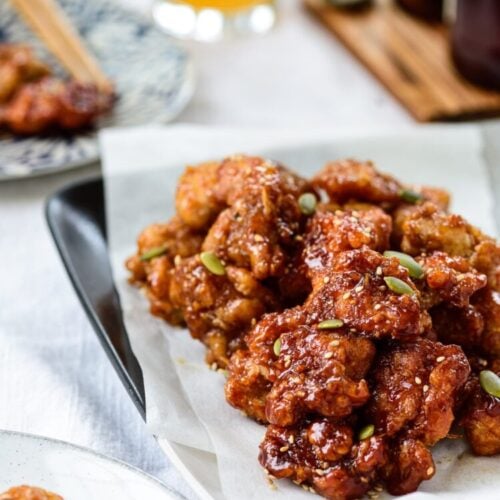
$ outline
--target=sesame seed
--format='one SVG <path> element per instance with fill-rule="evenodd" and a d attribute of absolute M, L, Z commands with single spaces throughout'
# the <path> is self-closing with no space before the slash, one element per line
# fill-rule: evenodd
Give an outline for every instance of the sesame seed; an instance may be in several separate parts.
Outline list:
<path fill-rule="evenodd" d="M 260 234 L 255 234 L 254 236 L 254 240 L 257 242 L 261 242 L 265 240 L 264 239 Z"/>
<path fill-rule="evenodd" d="M 381 276 L 383 273 L 383 271 L 381 267 L 379 265 L 376 269 L 376 275 Z"/>
<path fill-rule="evenodd" d="M 210 365 L 210 369 L 214 371 L 216 371 L 218 367 L 217 363 L 215 362 L 214 362 Z"/>
<path fill-rule="evenodd" d="M 436 358 L 436 362 L 440 363 L 441 362 L 445 360 L 445 356 L 438 356 L 440 357 Z"/>
<path fill-rule="evenodd" d="M 379 492 L 383 491 L 383 489 L 382 485 L 377 485 L 374 487 L 375 491 Z"/>
<path fill-rule="evenodd" d="M 252 326 L 255 326 L 257 322 L 256 318 L 252 318 L 251 323 Z"/>
<path fill-rule="evenodd" d="M 320 476 L 324 475 L 326 473 L 321 469 L 315 469 L 316 474 Z"/>
<path fill-rule="evenodd" d="M 328 462 L 324 461 L 323 461 L 321 465 L 321 466 L 323 469 L 327 469 L 329 466 Z"/>
<path fill-rule="evenodd" d="M 330 278 L 328 277 L 324 277 L 323 280 L 323 281 L 326 285 L 330 280 Z"/>
<path fill-rule="evenodd" d="M 434 471 L 434 466 L 433 468 L 432 466 L 428 468 L 426 472 L 428 476 L 432 475 Z"/>
<path fill-rule="evenodd" d="M 340 345 L 340 340 L 336 339 L 337 340 L 332 340 L 330 343 L 330 344 L 332 347 L 336 347 Z"/>
<path fill-rule="evenodd" d="M 429 390 L 429 386 L 428 385 L 424 385 L 423 388 L 423 392 L 425 393 Z"/>
<path fill-rule="evenodd" d="M 293 444 L 295 439 L 295 438 L 293 434 L 291 434 L 288 438 L 288 442 L 291 444 Z"/>
<path fill-rule="evenodd" d="M 487 366 L 488 363 L 487 360 L 480 358 L 478 361 L 478 363 L 482 366 Z"/>
<path fill-rule="evenodd" d="M 174 259 L 174 262 L 175 266 L 179 266 L 181 263 L 181 261 L 182 259 L 180 255 L 176 255 Z"/>
<path fill-rule="evenodd" d="M 380 287 L 379 285 L 379 289 L 382 291 L 385 291 L 386 290 L 386 286 L 385 285 L 381 285 Z"/>
<path fill-rule="evenodd" d="M 356 292 L 360 293 L 363 289 L 363 285 L 360 285 L 356 287 L 355 290 Z"/>
<path fill-rule="evenodd" d="M 369 481 L 367 477 L 362 476 L 361 478 L 360 476 L 360 481 L 364 483 L 368 483 L 368 481 Z"/>
<path fill-rule="evenodd" d="M 416 378 L 415 376 L 415 383 L 418 385 L 420 385 L 422 382 L 421 378 L 417 376 Z"/>
<path fill-rule="evenodd" d="M 350 292 L 347 292 L 343 294 L 343 299 L 348 299 L 350 296 Z"/>
<path fill-rule="evenodd" d="M 296 241 L 303 241 L 303 237 L 300 235 L 296 235 L 295 238 Z"/>
<path fill-rule="evenodd" d="M 324 358 L 327 359 L 329 359 L 333 357 L 333 352 L 328 352 L 324 354 Z"/>
<path fill-rule="evenodd" d="M 381 307 L 381 304 L 377 304 L 374 306 L 374 310 L 377 310 L 381 309 L 382 305 Z"/>
<path fill-rule="evenodd" d="M 288 445 L 284 445 L 286 446 L 281 447 L 279 451 L 282 452 L 287 452 L 289 450 L 289 446 Z"/>

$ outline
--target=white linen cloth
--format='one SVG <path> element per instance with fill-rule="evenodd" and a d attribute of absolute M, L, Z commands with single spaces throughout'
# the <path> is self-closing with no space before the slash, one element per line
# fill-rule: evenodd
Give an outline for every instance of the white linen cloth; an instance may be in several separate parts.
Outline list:
<path fill-rule="evenodd" d="M 124 262 L 135 250 L 135 237 L 146 225 L 167 220 L 173 213 L 176 182 L 185 165 L 218 158 L 234 153 L 263 154 L 287 165 L 304 175 L 311 175 L 328 160 L 349 157 L 374 160 L 381 169 L 397 176 L 405 182 L 447 187 L 453 195 L 452 209 L 491 235 L 497 232 L 494 216 L 494 199 L 490 184 L 490 172 L 485 157 L 491 157 L 491 149 L 480 126 L 402 128 L 396 131 L 294 131 L 238 130 L 179 125 L 170 127 L 152 127 L 107 130 L 101 135 L 110 259 L 129 337 L 144 374 L 146 393 L 148 426 L 168 453 L 174 450 L 202 486 L 192 483 L 203 498 L 231 499 L 308 499 L 311 495 L 285 481 L 279 482 L 278 490 L 271 493 L 257 462 L 258 446 L 265 429 L 245 417 L 225 403 L 223 392 L 224 377 L 205 366 L 203 347 L 185 332 L 149 315 L 146 298 L 128 283 Z M 456 459 L 467 447 L 462 441 L 440 443 L 434 451 L 438 465 L 436 477 L 411 496 L 416 499 L 439 492 L 443 499 L 469 498 L 480 491 L 485 500 L 496 499 L 500 482 L 496 472 L 500 459 L 475 458 L 470 455 Z"/>

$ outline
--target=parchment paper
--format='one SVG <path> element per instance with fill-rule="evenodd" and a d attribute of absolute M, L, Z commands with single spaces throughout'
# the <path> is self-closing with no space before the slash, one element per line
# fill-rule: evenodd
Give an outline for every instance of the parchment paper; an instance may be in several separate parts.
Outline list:
<path fill-rule="evenodd" d="M 478 126 L 432 126 L 391 131 L 277 131 L 218 129 L 181 125 L 171 127 L 106 130 L 101 135 L 105 185 L 108 237 L 112 268 L 132 346 L 144 373 L 147 404 L 147 425 L 183 472 L 192 474 L 198 483 L 193 483 L 201 497 L 223 499 L 310 499 L 312 495 L 285 481 L 278 481 L 278 490 L 271 490 L 257 461 L 258 446 L 265 430 L 225 403 L 223 393 L 224 375 L 212 371 L 203 363 L 204 348 L 185 331 L 171 326 L 149 315 L 147 301 L 138 290 L 128 284 L 124 260 L 135 251 L 135 240 L 142 228 L 149 224 L 167 220 L 173 213 L 173 199 L 176 182 L 185 165 L 236 153 L 262 154 L 282 162 L 304 175 L 311 175 L 328 160 L 347 157 L 374 160 L 382 170 L 393 173 L 406 182 L 424 183 L 447 187 L 453 194 L 453 210 L 464 215 L 488 233 L 495 233 L 494 204 L 484 153 L 483 134 Z M 464 498 L 500 499 L 500 458 L 472 458 L 461 441 L 445 441 L 434 449 L 437 473 L 433 480 L 424 482 L 418 492 L 407 497 L 414 499 L 439 497 L 447 499 Z"/>

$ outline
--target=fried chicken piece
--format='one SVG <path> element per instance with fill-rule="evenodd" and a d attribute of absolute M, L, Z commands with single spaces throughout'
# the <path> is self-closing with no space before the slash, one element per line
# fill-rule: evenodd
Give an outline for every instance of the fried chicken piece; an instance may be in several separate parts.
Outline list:
<path fill-rule="evenodd" d="M 432 446 L 447 435 L 454 418 L 455 398 L 465 383 L 470 372 L 470 367 L 466 357 L 460 347 L 453 345 L 446 346 L 437 342 L 422 339 L 417 341 L 391 345 L 376 360 L 372 373 L 374 384 L 371 400 L 367 408 L 367 416 L 375 426 L 376 431 L 392 437 L 404 429 L 405 436 L 421 441 L 425 446 Z"/>
<path fill-rule="evenodd" d="M 432 318 L 433 328 L 437 335 L 438 340 L 445 344 L 456 344 L 462 347 L 468 354 L 475 351 L 480 347 L 485 324 L 483 316 L 476 307 L 471 305 L 462 308 L 454 307 L 446 304 L 442 304 L 433 308 L 430 312 Z"/>
<path fill-rule="evenodd" d="M 62 497 L 54 493 L 44 490 L 40 488 L 23 485 L 23 486 L 14 487 L 3 493 L 0 493 L 0 500 L 63 500 Z"/>
<path fill-rule="evenodd" d="M 363 378 L 370 367 L 375 353 L 375 348 L 369 340 L 338 332 L 330 332 L 307 327 L 300 327 L 294 331 L 284 334 L 280 338 L 280 353 L 273 367 L 275 373 L 279 373 L 266 399 L 266 418 L 270 423 L 281 426 L 290 426 L 295 424 L 305 415 L 312 413 L 329 417 L 346 417 L 356 408 L 366 403 L 370 395 L 367 383 Z"/>
<path fill-rule="evenodd" d="M 409 493 L 417 489 L 421 481 L 429 479 L 434 475 L 435 468 L 429 448 L 447 435 L 454 419 L 455 401 L 465 383 L 470 372 L 469 362 L 458 346 L 445 346 L 439 343 L 423 339 L 414 342 L 391 344 L 377 359 L 372 371 L 374 383 L 372 398 L 366 410 L 366 416 L 375 426 L 375 432 L 393 438 L 389 449 L 389 459 L 383 471 L 383 475 L 388 491 L 393 494 L 398 495 Z"/>
<path fill-rule="evenodd" d="M 496 291 L 488 286 L 476 294 L 474 298 L 474 305 L 481 314 L 484 320 L 484 328 L 480 343 L 481 349 L 488 357 L 495 358 L 500 358 L 500 291 Z"/>
<path fill-rule="evenodd" d="M 430 308 L 442 302 L 445 302 L 458 308 L 464 308 L 468 306 L 470 297 L 478 290 L 486 286 L 487 282 L 486 276 L 477 272 L 464 257 L 451 257 L 445 253 L 440 251 L 436 251 L 428 255 L 421 256 L 416 258 L 417 262 L 425 269 L 425 276 L 423 281 L 419 285 L 426 308 Z"/>
<path fill-rule="evenodd" d="M 482 241 L 483 237 L 479 230 L 470 225 L 464 218 L 455 214 L 448 214 L 432 203 L 426 202 L 412 210 L 408 216 L 395 221 L 397 228 L 399 224 L 399 231 L 402 236 L 401 243 L 401 251 L 416 256 L 422 253 L 436 251 L 446 252 L 451 257 L 459 256 L 469 258 L 473 255 L 475 247 Z"/>
<path fill-rule="evenodd" d="M 354 443 L 352 428 L 344 423 L 339 423 L 326 419 L 320 419 L 310 422 L 306 421 L 299 426 L 286 428 L 273 425 L 268 425 L 265 437 L 260 446 L 259 462 L 275 478 L 288 478 L 297 483 L 312 486 L 316 492 L 331 500 L 339 500 L 360 498 L 378 481 L 378 471 L 387 461 L 387 451 L 383 438 L 376 436 Z"/>
<path fill-rule="evenodd" d="M 500 454 L 500 399 L 489 394 L 481 388 L 479 381 L 477 376 L 473 376 L 468 383 L 468 393 L 469 395 L 463 408 L 463 414 L 461 420 L 461 424 L 464 428 L 466 437 L 473 451 L 477 455 L 487 456 Z M 499 375 L 500 371 L 497 366 L 496 374 Z"/>
<path fill-rule="evenodd" d="M 131 282 L 144 288 L 150 301 L 152 314 L 162 317 L 173 324 L 183 324 L 183 317 L 180 308 L 173 305 L 170 296 L 170 285 L 176 256 L 182 258 L 191 256 L 199 252 L 203 239 L 203 235 L 187 226 L 177 217 L 173 217 L 168 223 L 150 225 L 142 231 L 137 240 L 138 252 L 126 261 L 126 265 L 131 274 Z"/>
<path fill-rule="evenodd" d="M 50 74 L 50 70 L 47 66 L 37 59 L 32 50 L 28 46 L 16 44 L 0 44 L 0 104 L 7 102 L 23 84 L 34 81 Z"/>
<path fill-rule="evenodd" d="M 389 239 L 392 228 L 391 217 L 378 207 L 371 206 L 361 211 L 357 210 L 337 210 L 333 213 L 326 211 L 317 211 L 315 215 L 309 219 L 306 230 L 305 241 L 304 261 L 310 272 L 311 277 L 314 277 L 316 268 L 321 271 L 330 265 L 336 254 L 343 251 L 360 248 L 364 246 L 381 252 L 389 248 Z"/>
<path fill-rule="evenodd" d="M 343 252 L 337 255 L 332 267 L 324 269 L 323 284 L 316 288 L 303 306 L 306 312 L 308 324 L 332 318 L 341 319 L 349 327 L 355 330 L 361 335 L 371 338 L 409 338 L 421 335 L 430 325 L 430 320 L 425 310 L 420 309 L 419 293 L 410 279 L 406 268 L 402 267 L 396 259 L 386 258 L 373 250 L 363 247 L 362 249 Z M 410 294 L 398 294 L 388 288 L 384 278 L 393 277 L 405 282 L 414 293 Z"/>
<path fill-rule="evenodd" d="M 37 134 L 56 128 L 73 130 L 90 126 L 98 116 L 110 109 L 113 99 L 111 94 L 101 91 L 93 84 L 74 81 L 64 82 L 54 78 L 47 77 L 32 83 L 28 83 L 22 86 L 0 112 L 0 126 L 2 123 L 15 133 L 24 135 Z"/>
<path fill-rule="evenodd" d="M 230 206 L 219 214 L 209 231 L 203 245 L 203 250 L 215 252 L 229 264 L 250 269 L 255 277 L 261 280 L 270 277 L 278 277 L 284 274 L 288 262 L 287 256 L 295 241 L 295 236 L 301 234 L 301 227 L 305 219 L 299 207 L 298 199 L 307 187 L 307 183 L 278 165 L 261 158 L 245 157 L 236 157 L 225 160 L 218 169 L 218 183 L 214 190 L 215 199 L 224 200 Z"/>
<path fill-rule="evenodd" d="M 314 176 L 312 182 L 313 186 L 326 192 L 331 200 L 341 203 L 354 199 L 361 201 L 376 203 L 381 203 L 385 202 L 396 203 L 400 202 L 400 193 L 402 186 L 399 182 L 390 176 L 385 174 L 379 173 L 371 162 L 361 162 L 351 159 L 328 163 L 327 165 Z"/>
<path fill-rule="evenodd" d="M 488 279 L 488 284 L 491 289 L 500 293 L 500 245 L 493 240 L 485 237 L 484 238 L 474 249 L 474 253 L 470 259 L 472 266 L 482 273 L 486 275 Z"/>
<path fill-rule="evenodd" d="M 219 181 L 219 169 L 222 162 L 209 162 L 194 166 L 188 166 L 178 180 L 175 202 L 177 214 L 186 225 L 196 230 L 207 229 L 217 216 L 226 206 L 225 200 L 216 198 L 214 191 Z"/>
<path fill-rule="evenodd" d="M 180 309 L 192 336 L 203 341 L 209 349 L 207 359 L 210 363 L 217 362 L 219 366 L 225 366 L 228 360 L 226 356 L 239 346 L 238 341 L 252 323 L 263 315 L 266 311 L 276 309 L 278 305 L 276 298 L 272 292 L 252 276 L 249 270 L 232 266 L 226 266 L 224 275 L 220 276 L 213 274 L 202 263 L 198 254 L 185 259 L 181 259 L 175 267 L 171 276 L 169 294 L 172 305 Z"/>
<path fill-rule="evenodd" d="M 382 470 L 381 474 L 384 480 L 388 492 L 394 495 L 402 495 L 410 493 L 416 490 L 422 481 L 431 479 L 435 473 L 435 467 L 431 452 L 421 441 L 406 438 L 395 442 L 388 446 L 388 459 L 385 466 Z"/>

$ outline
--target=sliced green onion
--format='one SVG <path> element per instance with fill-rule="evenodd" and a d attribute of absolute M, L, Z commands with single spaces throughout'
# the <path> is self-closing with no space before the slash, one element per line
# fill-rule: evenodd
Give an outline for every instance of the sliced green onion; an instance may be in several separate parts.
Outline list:
<path fill-rule="evenodd" d="M 209 251 L 200 253 L 200 259 L 202 263 L 206 268 L 207 270 L 216 275 L 220 276 L 224 275 L 226 271 L 224 266 L 218 257 L 212 252 Z"/>
<path fill-rule="evenodd" d="M 281 340 L 279 337 L 274 343 L 273 347 L 273 351 L 276 356 L 280 356 L 279 355 L 281 351 Z"/>
<path fill-rule="evenodd" d="M 394 257 L 398 259 L 400 264 L 408 270 L 411 277 L 416 279 L 420 279 L 424 276 L 425 272 L 423 268 L 410 256 L 404 253 L 395 251 L 385 251 L 383 255 L 388 258 Z"/>
<path fill-rule="evenodd" d="M 402 189 L 399 193 L 400 198 L 404 201 L 408 203 L 414 204 L 423 199 L 422 195 L 410 189 Z"/>
<path fill-rule="evenodd" d="M 369 438 L 374 435 L 375 428 L 373 424 L 370 424 L 365 426 L 360 430 L 358 435 L 359 439 L 360 440 L 364 440 Z"/>
<path fill-rule="evenodd" d="M 480 384 L 484 391 L 491 395 L 495 397 L 500 398 L 500 378 L 492 371 L 488 370 L 484 370 L 480 372 L 479 377 Z"/>
<path fill-rule="evenodd" d="M 398 294 L 403 295 L 403 294 L 408 295 L 415 295 L 415 290 L 406 283 L 398 278 L 389 276 L 390 277 L 384 277 L 384 280 L 389 289 Z"/>
<path fill-rule="evenodd" d="M 301 212 L 305 215 L 311 215 L 316 211 L 317 201 L 316 196 L 312 193 L 304 193 L 299 197 L 298 201 Z"/>
<path fill-rule="evenodd" d="M 163 255 L 166 253 L 167 249 L 165 246 L 158 246 L 160 247 L 156 247 L 152 248 L 141 255 L 140 258 L 141 261 L 148 261 L 152 259 Z"/>
<path fill-rule="evenodd" d="M 330 320 L 325 320 L 319 323 L 317 326 L 320 329 L 334 329 L 342 327 L 344 323 L 342 320 L 338 319 L 328 319 Z"/>

